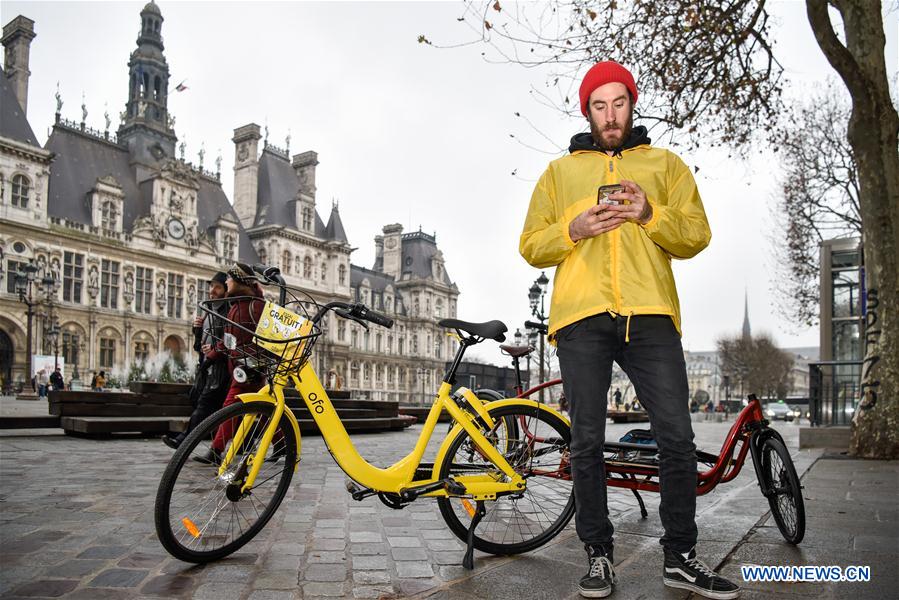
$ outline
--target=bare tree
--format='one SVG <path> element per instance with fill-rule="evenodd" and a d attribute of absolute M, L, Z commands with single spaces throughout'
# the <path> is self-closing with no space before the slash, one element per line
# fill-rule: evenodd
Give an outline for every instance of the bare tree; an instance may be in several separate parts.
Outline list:
<path fill-rule="evenodd" d="M 741 336 L 720 338 L 717 342 L 717 346 L 722 373 L 730 377 L 730 381 L 739 382 L 744 394 L 754 393 L 763 398 L 774 398 L 785 399 L 790 390 L 790 374 L 794 361 L 789 354 L 779 349 L 770 336 L 764 334 L 756 337 L 745 337 Z"/>
<path fill-rule="evenodd" d="M 778 178 L 778 193 L 772 200 L 772 213 L 785 215 L 773 237 L 775 269 L 772 285 L 779 308 L 797 325 L 817 325 L 819 317 L 819 291 L 820 271 L 818 245 L 821 241 L 847 235 L 862 236 L 857 166 L 853 150 L 845 136 L 851 108 L 834 87 L 830 85 L 822 91 L 814 94 L 791 113 L 792 127 L 785 129 L 780 145 L 782 173 Z"/>
<path fill-rule="evenodd" d="M 764 0 L 562 0 L 517 6 L 508 11 L 498 2 L 469 2 L 461 19 L 475 31 L 475 43 L 489 43 L 503 59 L 526 66 L 551 65 L 554 70 L 543 96 L 551 105 L 559 101 L 570 113 L 577 104 L 576 84 L 584 70 L 598 60 L 612 58 L 636 70 L 642 90 L 639 119 L 657 124 L 663 133 L 679 132 L 694 146 L 723 145 L 745 155 L 761 135 L 777 143 L 786 124 L 779 120 L 783 82 Z M 857 165 L 858 202 L 863 234 L 867 303 L 865 353 L 862 381 L 863 397 L 853 419 L 852 450 L 857 456 L 899 458 L 899 146 L 899 116 L 890 96 L 884 53 L 885 37 L 881 3 L 877 0 L 806 0 L 807 16 L 818 45 L 848 90 L 852 105 L 846 135 Z M 834 15 L 839 19 L 840 35 L 835 30 Z M 424 35 L 418 41 L 431 43 Z"/>

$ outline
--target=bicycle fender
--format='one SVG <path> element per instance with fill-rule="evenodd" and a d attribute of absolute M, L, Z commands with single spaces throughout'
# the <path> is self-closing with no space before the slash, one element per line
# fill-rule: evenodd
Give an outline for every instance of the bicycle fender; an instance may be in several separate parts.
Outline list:
<path fill-rule="evenodd" d="M 299 425 L 293 412 L 285 406 L 284 414 L 290 422 L 295 434 L 298 461 L 294 468 L 297 472 L 299 464 L 299 458 L 301 455 L 301 437 Z M 236 396 L 240 401 L 245 403 L 256 402 L 264 402 L 275 405 L 277 401 L 268 394 L 256 393 L 246 393 Z"/>
<path fill-rule="evenodd" d="M 534 400 L 515 398 L 510 398 L 491 402 L 486 404 L 485 408 L 488 412 L 495 408 L 501 408 L 507 406 L 525 406 L 545 411 L 559 418 L 570 427 L 570 421 L 559 412 L 543 403 Z M 444 439 L 437 453 L 434 463 L 432 474 L 434 478 L 438 477 L 439 469 L 449 450 L 449 446 L 463 428 L 457 422 Z"/>

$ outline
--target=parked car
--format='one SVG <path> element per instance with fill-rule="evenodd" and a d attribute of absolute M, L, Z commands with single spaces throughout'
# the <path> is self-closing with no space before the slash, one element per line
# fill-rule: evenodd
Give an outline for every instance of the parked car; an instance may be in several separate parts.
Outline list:
<path fill-rule="evenodd" d="M 766 417 L 771 420 L 777 420 L 792 421 L 802 415 L 799 411 L 794 409 L 785 403 L 770 403 L 765 406 L 764 412 Z"/>

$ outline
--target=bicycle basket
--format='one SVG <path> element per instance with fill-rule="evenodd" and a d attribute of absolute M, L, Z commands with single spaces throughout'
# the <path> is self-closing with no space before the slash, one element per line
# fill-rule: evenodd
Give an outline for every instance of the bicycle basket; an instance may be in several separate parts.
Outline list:
<path fill-rule="evenodd" d="M 264 380 L 270 381 L 298 372 L 310 357 L 314 343 L 321 333 L 320 328 L 309 319 L 275 303 L 253 296 L 227 298 L 230 308 L 239 303 L 247 303 L 251 305 L 246 311 L 235 311 L 244 318 L 233 319 L 234 311 L 230 311 L 227 317 L 215 310 L 213 304 L 220 301 L 205 301 L 200 303 L 201 308 L 210 316 L 211 326 L 203 332 L 212 340 L 214 349 L 228 356 L 234 369 L 233 377 L 237 382 Z"/>

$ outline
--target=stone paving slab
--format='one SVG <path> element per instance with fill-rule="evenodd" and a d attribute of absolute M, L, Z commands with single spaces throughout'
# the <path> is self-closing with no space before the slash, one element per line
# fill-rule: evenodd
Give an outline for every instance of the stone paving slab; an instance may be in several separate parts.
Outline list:
<path fill-rule="evenodd" d="M 423 596 L 456 598 L 531 597 L 574 598 L 585 557 L 571 525 L 543 549 L 518 557 L 495 557 L 477 553 L 474 573 L 461 568 L 464 546 L 447 528 L 434 502 L 424 500 L 396 512 L 372 497 L 356 503 L 344 491 L 344 476 L 329 455 L 320 437 L 304 438 L 302 462 L 286 499 L 269 525 L 241 551 L 212 565 L 198 566 L 177 561 L 166 554 L 156 538 L 153 525 L 153 505 L 159 478 L 172 452 L 157 439 L 121 438 L 97 441 L 57 435 L 1 435 L 0 442 L 0 597 L 281 599 L 288 598 L 396 598 Z M 609 494 L 610 511 L 617 528 L 616 559 L 629 592 L 615 597 L 685 597 L 663 588 L 657 576 L 661 558 L 656 497 L 644 493 L 650 517 L 642 521 L 631 492 L 612 489 Z M 708 563 L 719 564 L 768 509 L 758 490 L 750 464 L 735 481 L 698 500 L 700 536 Z M 421 427 L 417 426 L 405 431 L 352 436 L 360 452 L 375 465 L 386 466 L 409 452 Z M 717 453 L 730 424 L 694 423 L 698 447 Z M 896 525 L 896 507 L 873 502 L 867 507 L 873 518 Z M 879 475 L 861 473 L 846 494 L 881 487 Z M 778 424 L 790 447 L 797 447 L 798 427 Z M 794 451 L 800 472 L 804 472 L 817 455 Z M 607 438 L 616 439 L 632 426 L 609 425 Z M 858 552 L 879 540 L 857 536 Z M 432 441 L 428 454 L 432 456 L 438 444 Z M 778 543 L 761 537 L 760 543 Z M 864 534 L 878 536 L 875 528 Z"/>

